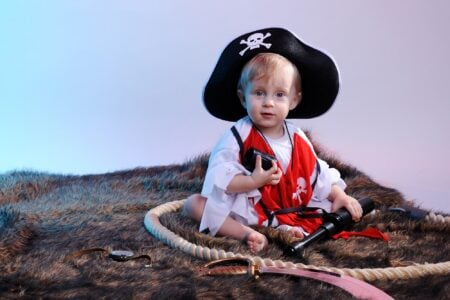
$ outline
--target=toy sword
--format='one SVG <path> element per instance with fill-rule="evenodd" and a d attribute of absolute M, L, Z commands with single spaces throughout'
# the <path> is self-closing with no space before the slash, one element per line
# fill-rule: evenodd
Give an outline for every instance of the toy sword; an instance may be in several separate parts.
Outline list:
<path fill-rule="evenodd" d="M 261 266 L 252 262 L 252 260 L 244 258 L 227 258 L 209 262 L 200 269 L 200 274 L 204 276 L 237 275 L 243 275 L 247 274 L 254 278 L 258 278 L 263 274 L 278 274 L 295 276 L 313 279 L 331 284 L 344 290 L 356 297 L 362 299 L 385 300 L 394 299 L 381 290 L 370 284 L 364 281 L 348 276 L 326 271 L 311 269 L 302 269 L 285 267 L 267 266 Z"/>

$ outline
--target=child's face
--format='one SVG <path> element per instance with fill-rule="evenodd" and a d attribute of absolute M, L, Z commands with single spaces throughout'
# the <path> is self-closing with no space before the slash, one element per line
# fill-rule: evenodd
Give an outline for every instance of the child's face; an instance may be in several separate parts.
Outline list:
<path fill-rule="evenodd" d="M 242 104 L 255 125 L 266 135 L 270 137 L 280 137 L 283 133 L 283 124 L 290 110 L 294 109 L 300 103 L 300 92 L 296 87 L 294 80 L 294 68 L 287 62 L 281 64 L 276 68 L 270 74 L 260 78 L 256 78 L 249 82 L 243 95 L 241 91 L 240 96 Z"/>

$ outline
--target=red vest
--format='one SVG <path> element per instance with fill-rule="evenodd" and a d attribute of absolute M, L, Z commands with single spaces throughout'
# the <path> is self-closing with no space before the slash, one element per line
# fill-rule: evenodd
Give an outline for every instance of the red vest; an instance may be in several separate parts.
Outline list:
<path fill-rule="evenodd" d="M 294 134 L 292 139 L 293 147 L 292 156 L 288 167 L 285 174 L 282 175 L 279 184 L 275 185 L 268 185 L 264 186 L 259 189 L 262 195 L 262 199 L 263 205 L 258 202 L 255 207 L 259 217 L 259 226 L 268 218 L 263 206 L 270 212 L 281 209 L 302 206 L 307 206 L 313 194 L 311 178 L 316 166 L 316 157 L 310 145 L 298 134 Z M 290 213 L 288 214 L 281 214 L 276 216 L 280 224 L 285 224 L 293 226 L 300 226 L 306 231 L 310 233 L 317 229 L 322 222 L 320 218 L 307 219 L 298 217 L 296 213 Z M 270 147 L 255 127 L 253 126 L 247 138 L 243 141 L 244 153 L 250 148 L 253 147 L 268 154 L 275 155 Z M 277 167 L 281 168 L 279 162 Z"/>

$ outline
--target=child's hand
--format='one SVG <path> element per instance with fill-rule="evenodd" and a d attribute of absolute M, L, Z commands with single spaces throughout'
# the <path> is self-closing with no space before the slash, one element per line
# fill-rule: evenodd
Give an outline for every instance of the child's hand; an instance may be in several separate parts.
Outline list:
<path fill-rule="evenodd" d="M 261 157 L 259 154 L 256 159 L 255 168 L 252 173 L 251 176 L 255 183 L 255 184 L 258 188 L 262 186 L 267 185 L 269 184 L 274 185 L 278 184 L 281 178 L 282 172 L 277 166 L 276 161 L 272 161 L 272 167 L 268 170 L 267 171 L 262 168 L 262 162 Z"/>
<path fill-rule="evenodd" d="M 333 202 L 331 208 L 331 212 L 334 212 L 343 207 L 347 209 L 351 215 L 354 221 L 358 221 L 361 219 L 363 211 L 361 206 L 359 202 L 354 198 L 346 194 L 343 190 L 336 186 L 333 186 L 330 195 L 330 200 Z"/>

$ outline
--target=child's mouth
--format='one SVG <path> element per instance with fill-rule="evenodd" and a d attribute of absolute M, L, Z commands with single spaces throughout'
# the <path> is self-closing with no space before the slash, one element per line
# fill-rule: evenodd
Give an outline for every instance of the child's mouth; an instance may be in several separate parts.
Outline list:
<path fill-rule="evenodd" d="M 264 117 L 271 117 L 275 114 L 269 113 L 262 113 L 260 114 Z"/>

